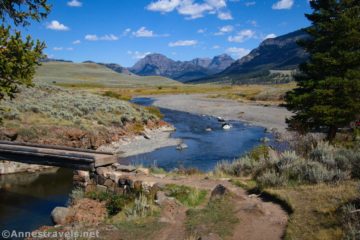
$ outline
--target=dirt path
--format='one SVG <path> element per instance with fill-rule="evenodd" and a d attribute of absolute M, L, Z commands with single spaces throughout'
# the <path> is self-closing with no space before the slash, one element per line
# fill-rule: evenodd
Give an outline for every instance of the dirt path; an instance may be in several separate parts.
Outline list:
<path fill-rule="evenodd" d="M 192 94 L 183 95 L 172 95 L 150 96 L 155 99 L 154 105 L 159 107 L 199 114 L 203 114 L 215 116 L 221 116 L 229 120 L 242 120 L 252 124 L 265 127 L 270 129 L 274 128 L 281 132 L 286 132 L 286 126 L 285 119 L 292 114 L 284 108 L 273 106 L 269 106 L 267 107 L 253 103 L 246 103 L 225 99 L 219 99 L 207 98 L 206 95 Z"/>
<path fill-rule="evenodd" d="M 238 240 L 278 240 L 283 236 L 286 226 L 288 218 L 287 213 L 278 205 L 271 202 L 265 202 L 256 196 L 252 195 L 249 196 L 245 190 L 235 186 L 226 180 L 216 180 L 206 179 L 202 176 L 181 177 L 175 178 L 164 177 L 164 178 L 148 176 L 145 176 L 140 179 L 149 183 L 171 184 L 184 185 L 199 188 L 206 189 L 210 191 L 214 189 L 219 184 L 221 184 L 234 193 L 233 203 L 235 206 L 236 216 L 240 221 L 234 230 L 234 235 L 229 239 Z M 172 218 L 172 221 L 169 226 L 158 234 L 156 234 L 158 239 L 185 239 L 186 237 L 184 222 L 186 218 L 186 209 L 181 206 L 171 206 L 174 208 L 169 211 L 165 211 L 166 214 L 170 214 Z"/>

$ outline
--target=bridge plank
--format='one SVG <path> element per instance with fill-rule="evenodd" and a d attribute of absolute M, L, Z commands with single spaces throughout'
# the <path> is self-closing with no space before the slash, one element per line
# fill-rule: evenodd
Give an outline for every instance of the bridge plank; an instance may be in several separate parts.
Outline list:
<path fill-rule="evenodd" d="M 94 170 L 95 167 L 104 166 L 117 162 L 117 157 L 113 154 L 91 151 L 81 151 L 81 149 L 76 149 L 56 147 L 52 148 L 50 146 L 44 147 L 45 146 L 40 147 L 18 144 L 9 144 L 5 142 L 0 142 L 0 159 L 11 161 L 34 164 L 63 167 L 68 168 L 82 170 Z"/>

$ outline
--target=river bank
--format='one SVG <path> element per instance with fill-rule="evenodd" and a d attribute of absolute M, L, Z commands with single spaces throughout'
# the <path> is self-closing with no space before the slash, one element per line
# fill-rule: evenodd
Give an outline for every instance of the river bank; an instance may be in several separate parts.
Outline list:
<path fill-rule="evenodd" d="M 275 129 L 281 133 L 287 133 L 285 119 L 293 114 L 284 108 L 273 106 L 266 106 L 258 104 L 255 102 L 242 102 L 226 99 L 207 98 L 208 95 L 200 94 L 180 94 L 178 95 L 165 95 L 151 96 L 154 100 L 153 105 L 158 107 L 165 108 L 197 114 L 204 114 L 214 116 L 220 116 L 228 120 L 239 120 L 244 121 L 250 124 L 264 127 L 268 129 Z"/>

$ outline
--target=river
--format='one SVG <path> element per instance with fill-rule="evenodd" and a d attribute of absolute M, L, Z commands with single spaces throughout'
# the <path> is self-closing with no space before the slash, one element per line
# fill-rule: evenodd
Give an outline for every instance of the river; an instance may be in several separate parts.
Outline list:
<path fill-rule="evenodd" d="M 203 171 L 207 171 L 213 169 L 217 162 L 224 160 L 232 160 L 248 151 L 257 145 L 262 143 L 258 140 L 263 137 L 267 137 L 271 138 L 270 134 L 264 133 L 264 128 L 249 125 L 239 121 L 229 121 L 233 128 L 227 130 L 222 129 L 221 123 L 214 117 L 201 115 L 197 115 L 168 109 L 160 109 L 164 116 L 164 120 L 174 125 L 177 129 L 170 137 L 181 138 L 188 148 L 178 151 L 174 146 L 161 148 L 149 153 L 129 157 L 121 160 L 135 164 L 142 164 L 146 166 L 156 165 L 165 169 L 170 170 L 179 167 L 184 167 L 188 168 L 193 167 Z M 54 207 L 59 206 L 66 206 L 72 187 L 72 170 L 60 169 L 57 171 L 50 171 L 39 173 L 26 173 L 0 176 L 0 231 L 4 229 L 22 231 L 31 231 L 43 225 L 52 225 L 50 214 Z M 142 105 L 151 105 L 153 101 L 151 98 L 135 98 L 132 102 Z M 211 128 L 211 131 L 207 131 L 206 128 Z"/>

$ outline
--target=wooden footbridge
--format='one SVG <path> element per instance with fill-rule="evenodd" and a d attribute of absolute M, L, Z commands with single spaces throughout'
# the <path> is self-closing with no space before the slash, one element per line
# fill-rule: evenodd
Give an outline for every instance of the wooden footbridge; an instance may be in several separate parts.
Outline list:
<path fill-rule="evenodd" d="M 111 153 L 106 152 L 102 152 L 65 147 L 46 145 L 32 144 L 12 142 L 4 141 L 0 141 L 0 160 L 4 160 L 18 162 L 22 163 L 43 165 L 69 168 L 77 170 L 93 170 L 97 167 L 104 166 L 117 162 L 117 157 Z"/>

